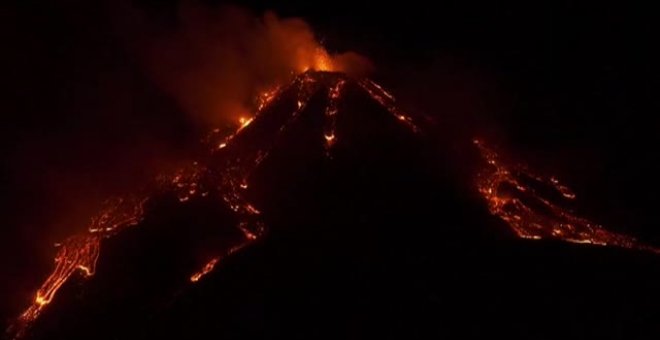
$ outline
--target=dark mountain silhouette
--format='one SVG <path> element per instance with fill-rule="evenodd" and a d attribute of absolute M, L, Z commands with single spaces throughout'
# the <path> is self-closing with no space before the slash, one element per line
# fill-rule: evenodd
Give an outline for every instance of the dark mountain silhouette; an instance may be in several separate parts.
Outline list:
<path fill-rule="evenodd" d="M 92 278 L 72 275 L 24 334 L 32 339 L 253 339 L 436 338 L 505 337 L 538 338 L 621 336 L 633 338 L 656 334 L 660 260 L 648 253 L 615 248 L 589 247 L 552 241 L 517 240 L 503 221 L 492 215 L 471 181 L 485 164 L 469 140 L 459 150 L 436 143 L 441 138 L 423 130 L 419 121 L 400 112 L 388 94 L 374 83 L 329 72 L 307 72 L 275 92 L 251 122 L 230 137 L 211 135 L 207 141 L 212 151 L 195 162 L 192 175 L 164 177 L 149 194 L 136 225 L 101 237 L 101 253 Z M 190 277 L 212 259 L 219 259 L 214 268 L 191 284 Z"/>

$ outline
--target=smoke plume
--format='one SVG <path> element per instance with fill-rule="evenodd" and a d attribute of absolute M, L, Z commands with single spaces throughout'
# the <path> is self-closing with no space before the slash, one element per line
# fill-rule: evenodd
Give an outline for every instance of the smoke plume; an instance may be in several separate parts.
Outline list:
<path fill-rule="evenodd" d="M 176 100 L 184 111 L 192 116 L 196 123 L 215 126 L 237 121 L 238 117 L 249 115 L 254 104 L 252 100 L 257 93 L 268 89 L 298 73 L 309 69 L 341 71 L 356 75 L 367 72 L 371 69 L 370 61 L 353 52 L 334 55 L 329 54 L 317 40 L 309 25 L 300 18 L 280 18 L 270 11 L 260 16 L 232 5 L 215 8 L 185 1 L 178 9 L 173 23 L 168 26 L 133 10 L 133 23 L 129 39 L 150 75 L 159 86 Z"/>

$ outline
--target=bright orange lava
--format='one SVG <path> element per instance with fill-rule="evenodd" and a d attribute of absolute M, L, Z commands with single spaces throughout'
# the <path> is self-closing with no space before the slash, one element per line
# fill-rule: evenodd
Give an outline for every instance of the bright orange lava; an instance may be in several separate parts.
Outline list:
<path fill-rule="evenodd" d="M 202 277 L 212 271 L 219 260 L 217 257 L 212 259 L 201 269 L 201 271 L 195 273 L 190 277 L 190 281 L 193 282 L 197 282 Z"/>
<path fill-rule="evenodd" d="M 506 163 L 493 149 L 487 147 L 481 140 L 473 140 L 489 167 L 488 171 L 484 171 L 477 180 L 477 188 L 488 204 L 491 213 L 505 221 L 519 237 L 529 239 L 537 239 L 552 238 L 574 243 L 582 243 L 606 246 L 612 246 L 658 252 L 658 249 L 638 243 L 635 238 L 606 230 L 600 225 L 576 215 L 562 206 L 576 198 L 575 194 L 553 177 L 548 178 L 534 174 L 525 166 Z"/>
<path fill-rule="evenodd" d="M 197 282 L 205 275 L 212 271 L 221 259 L 230 255 L 256 241 L 265 233 L 266 227 L 261 218 L 261 212 L 243 196 L 247 189 L 250 176 L 269 154 L 273 145 L 267 145 L 243 154 L 233 154 L 230 145 L 234 138 L 251 124 L 275 99 L 282 89 L 278 88 L 261 93 L 258 97 L 258 110 L 253 117 L 241 116 L 238 120 L 239 126 L 234 132 L 215 141 L 220 132 L 217 128 L 208 138 L 212 153 L 219 152 L 227 153 L 226 164 L 220 169 L 209 169 L 197 161 L 180 168 L 173 173 L 159 176 L 156 181 L 158 188 L 148 194 L 114 199 L 108 201 L 105 209 L 92 219 L 87 231 L 73 236 L 62 242 L 55 258 L 55 268 L 38 290 L 31 305 L 21 314 L 8 331 L 16 338 L 20 338 L 48 304 L 52 302 L 60 288 L 77 272 L 85 278 L 94 275 L 102 240 L 111 237 L 125 229 L 137 225 L 144 219 L 146 204 L 164 192 L 174 193 L 181 204 L 208 196 L 211 191 L 216 191 L 231 210 L 236 213 L 239 221 L 237 227 L 245 237 L 222 255 L 214 257 L 190 277 L 190 282 Z M 305 73 L 296 77 L 288 88 L 297 88 L 297 105 L 286 124 L 279 129 L 280 134 L 304 111 L 312 95 L 322 88 L 321 76 Z M 339 138 L 335 133 L 335 121 L 340 109 L 339 102 L 345 82 L 344 77 L 338 77 L 327 93 L 328 103 L 324 113 L 326 121 L 323 136 L 329 155 L 330 148 Z M 370 80 L 363 80 L 358 83 L 377 102 L 385 106 L 391 114 L 414 132 L 419 132 L 412 119 L 394 107 L 394 98 Z M 328 54 L 320 50 L 309 67 L 316 70 L 332 70 L 332 64 Z"/>
<path fill-rule="evenodd" d="M 239 119 L 240 127 L 239 131 L 246 127 L 252 122 L 254 118 L 253 117 L 247 118 L 249 117 L 240 117 Z"/>
<path fill-rule="evenodd" d="M 94 274 L 96 263 L 99 255 L 100 245 L 100 237 L 96 235 L 82 235 L 71 237 L 62 243 L 59 247 L 55 260 L 56 267 L 52 274 L 45 281 L 35 295 L 34 302 L 26 311 L 19 316 L 17 326 L 17 337 L 23 334 L 24 328 L 36 319 L 47 305 L 52 301 L 56 293 L 63 284 L 77 271 L 81 273 L 84 277 L 88 277 Z"/>

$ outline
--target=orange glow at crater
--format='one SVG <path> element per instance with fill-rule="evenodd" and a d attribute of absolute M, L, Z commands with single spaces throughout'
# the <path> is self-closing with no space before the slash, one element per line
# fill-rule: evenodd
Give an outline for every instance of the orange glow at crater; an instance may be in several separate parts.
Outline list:
<path fill-rule="evenodd" d="M 330 55 L 321 47 L 317 47 L 309 60 L 300 65 L 299 70 L 301 72 L 305 72 L 310 70 L 317 71 L 337 71 L 337 68 L 334 63 Z"/>

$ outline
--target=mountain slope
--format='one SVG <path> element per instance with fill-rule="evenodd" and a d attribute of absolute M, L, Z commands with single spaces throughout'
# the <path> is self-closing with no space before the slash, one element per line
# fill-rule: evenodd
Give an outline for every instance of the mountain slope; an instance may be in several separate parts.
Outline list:
<path fill-rule="evenodd" d="M 23 317 L 24 334 L 36 339 L 148 339 L 165 337 L 190 338 L 290 338 L 455 337 L 492 335 L 551 336 L 575 330 L 580 334 L 610 334 L 613 328 L 637 327 L 647 333 L 653 331 L 655 323 L 637 318 L 630 310 L 645 311 L 646 304 L 659 301 L 656 291 L 658 261 L 644 253 L 549 242 L 526 243 L 511 238 L 510 226 L 463 181 L 446 169 L 454 167 L 414 120 L 397 109 L 391 96 L 372 82 L 327 72 L 306 72 L 287 85 L 266 94 L 257 114 L 232 135 L 210 134 L 205 140 L 209 153 L 173 174 L 161 176 L 155 184 L 113 203 L 91 223 L 88 231 L 65 242 L 54 273 L 57 280 L 47 281 L 41 290 L 51 303 L 37 303 Z M 464 150 L 465 158 L 483 167 L 478 147 Z M 549 218 L 546 229 L 556 225 Z M 617 294 L 624 288 L 629 295 Z"/>

